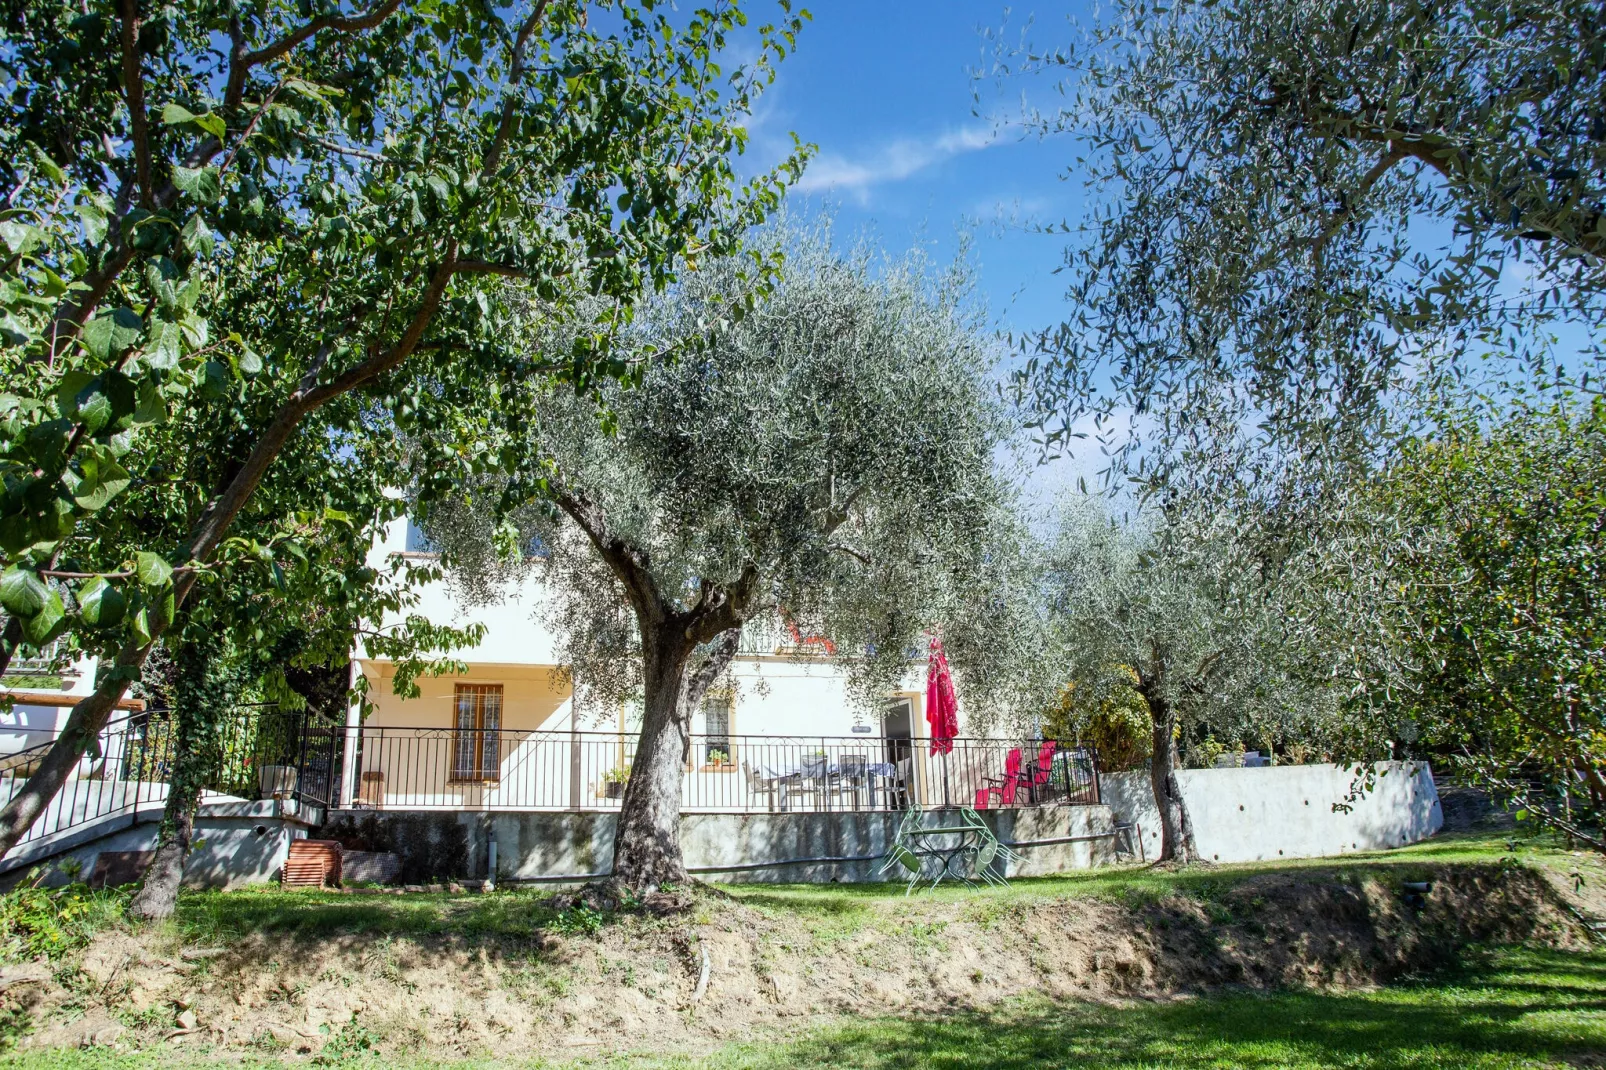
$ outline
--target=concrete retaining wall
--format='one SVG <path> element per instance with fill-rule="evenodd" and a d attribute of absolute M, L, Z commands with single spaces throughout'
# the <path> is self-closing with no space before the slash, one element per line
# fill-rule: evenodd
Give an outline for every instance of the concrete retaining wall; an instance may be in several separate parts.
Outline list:
<path fill-rule="evenodd" d="M 486 876 L 487 845 L 493 835 L 498 845 L 497 880 L 538 880 L 604 874 L 611 864 L 616 815 L 598 812 L 334 811 L 317 836 L 338 839 L 353 849 L 391 851 L 402 857 L 402 882 L 423 883 L 449 878 L 477 879 Z M 882 879 L 876 873 L 903 816 L 895 811 L 773 814 L 692 814 L 682 817 L 681 838 L 687 866 L 703 879 L 752 882 L 855 882 Z M 1113 817 L 1108 806 L 1077 806 L 983 812 L 983 816 L 1003 842 L 1058 841 L 1019 848 L 1020 860 L 1009 868 L 1007 876 L 1031 876 L 1094 866 L 1113 859 Z M 924 816 L 930 828 L 952 822 L 955 812 L 932 811 Z"/>
<path fill-rule="evenodd" d="M 196 817 L 195 834 L 198 842 L 185 866 L 185 884 L 190 887 L 231 888 L 276 881 L 292 840 L 305 837 L 311 825 L 271 801 L 241 801 L 204 803 Z M 69 878 L 61 863 L 74 860 L 83 879 L 90 877 L 101 852 L 154 851 L 163 808 L 159 803 L 143 806 L 133 815 L 123 814 L 92 821 L 63 836 L 23 845 L 6 857 L 0 883 L 16 880 L 37 866 L 51 870 L 47 883 L 62 884 Z"/>
<path fill-rule="evenodd" d="M 1356 777 L 1352 769 L 1329 764 L 1178 771 L 1179 783 L 1194 827 L 1197 849 L 1205 859 L 1226 862 L 1328 856 L 1398 847 L 1427 838 L 1440 828 L 1444 820 L 1428 763 L 1386 762 L 1374 765 L 1378 777 L 1372 790 L 1349 801 Z M 1155 858 L 1161 841 L 1159 818 L 1147 771 L 1106 774 L 1100 779 L 1104 798 L 1120 824 L 1137 823 L 1148 858 Z M 1350 811 L 1334 810 L 1347 802 Z"/>

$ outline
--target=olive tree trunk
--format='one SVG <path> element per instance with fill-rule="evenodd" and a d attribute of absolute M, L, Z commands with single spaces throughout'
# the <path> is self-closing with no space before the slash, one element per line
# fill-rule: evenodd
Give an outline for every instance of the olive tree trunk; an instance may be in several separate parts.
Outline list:
<path fill-rule="evenodd" d="M 644 700 L 643 722 L 617 822 L 611 881 L 639 893 L 651 892 L 669 883 L 684 882 L 687 878 L 680 842 L 681 785 L 683 773 L 690 758 L 690 719 L 710 687 L 734 657 L 739 642 L 740 626 L 723 632 L 703 649 L 693 646 L 679 620 L 666 626 L 642 628 Z"/>
<path fill-rule="evenodd" d="M 1158 862 L 1174 861 L 1185 864 L 1197 856 L 1191 823 L 1176 773 L 1178 762 L 1176 739 L 1176 715 L 1174 706 L 1161 695 L 1145 695 L 1150 710 L 1152 733 L 1152 751 L 1150 765 L 1151 786 L 1160 818 L 1162 838 Z"/>

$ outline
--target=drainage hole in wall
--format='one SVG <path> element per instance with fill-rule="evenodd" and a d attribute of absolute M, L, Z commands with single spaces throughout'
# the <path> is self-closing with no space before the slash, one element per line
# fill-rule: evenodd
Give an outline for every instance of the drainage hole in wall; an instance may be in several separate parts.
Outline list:
<path fill-rule="evenodd" d="M 265 836 L 269 831 L 267 826 L 262 824 L 258 824 L 253 827 L 253 831 L 256 836 Z"/>

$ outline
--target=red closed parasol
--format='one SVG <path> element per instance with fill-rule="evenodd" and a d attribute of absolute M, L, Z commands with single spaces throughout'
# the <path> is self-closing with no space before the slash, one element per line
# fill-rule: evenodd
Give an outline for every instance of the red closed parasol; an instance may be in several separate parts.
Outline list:
<path fill-rule="evenodd" d="M 956 697 L 950 670 L 940 639 L 933 637 L 930 642 L 928 661 L 928 681 L 926 697 L 926 716 L 930 730 L 933 752 L 947 755 L 953 750 L 953 741 L 959 733 Z"/>

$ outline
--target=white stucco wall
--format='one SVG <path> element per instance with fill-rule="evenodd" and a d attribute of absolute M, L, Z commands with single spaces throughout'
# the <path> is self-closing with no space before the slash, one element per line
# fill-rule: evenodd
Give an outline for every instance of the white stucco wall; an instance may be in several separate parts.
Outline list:
<path fill-rule="evenodd" d="M 1444 823 L 1431 771 L 1426 762 L 1385 762 L 1374 765 L 1378 775 L 1372 790 L 1349 802 L 1349 812 L 1334 810 L 1335 804 L 1345 804 L 1356 779 L 1353 769 L 1330 764 L 1242 768 L 1181 770 L 1178 778 L 1194 829 L 1197 848 L 1204 859 L 1225 862 L 1328 856 L 1398 847 L 1432 836 Z M 1155 858 L 1161 841 L 1160 823 L 1147 771 L 1105 774 L 1100 778 L 1103 798 L 1121 824 L 1137 822 L 1147 857 Z"/>
<path fill-rule="evenodd" d="M 60 673 L 62 684 L 61 688 L 17 687 L 0 689 L 0 693 L 11 697 L 14 705 L 8 710 L 0 709 L 0 755 L 12 754 L 48 742 L 60 731 L 76 702 L 92 692 L 96 666 L 95 658 L 81 657 Z M 17 676 L 29 675 L 14 667 L 11 672 Z M 127 710 L 120 708 L 114 717 L 126 716 Z M 30 702 L 30 696 L 43 701 Z"/>
<path fill-rule="evenodd" d="M 860 734 L 881 736 L 883 731 L 880 711 L 866 711 L 849 696 L 846 677 L 840 669 L 825 660 L 782 656 L 759 657 L 738 657 L 730 671 L 734 701 L 731 734 L 844 737 Z M 897 694 L 888 696 L 887 701 L 909 700 L 914 735 L 926 735 L 923 704 L 924 666 L 918 673 L 912 671 Z M 693 732 L 704 731 L 701 712 L 694 719 Z M 854 733 L 854 727 L 871 729 L 868 733 Z"/>
<path fill-rule="evenodd" d="M 543 586 L 532 574 L 508 586 L 501 599 L 482 606 L 463 607 L 453 596 L 450 584 L 444 581 L 418 586 L 419 602 L 384 623 L 395 624 L 404 616 L 421 615 L 437 624 L 461 626 L 477 622 L 487 626 L 485 637 L 479 645 L 453 654 L 475 664 L 548 665 L 555 663 L 555 646 L 551 633 L 535 619 L 535 612 L 545 595 Z M 401 519 L 391 522 L 370 550 L 367 562 L 374 568 L 387 569 L 392 555 L 406 552 L 407 520 Z"/>
<path fill-rule="evenodd" d="M 822 658 L 743 653 L 736 658 L 729 676 L 733 702 L 730 730 L 733 735 L 820 737 L 882 736 L 881 714 L 857 708 L 849 696 L 843 672 Z M 472 668 L 463 681 L 506 683 L 510 694 L 522 686 L 520 668 L 558 665 L 556 637 L 537 619 L 543 600 L 549 596 L 544 586 L 532 575 L 508 586 L 499 602 L 470 607 L 460 604 L 447 581 L 418 587 L 419 600 L 404 613 L 423 615 L 435 623 L 462 626 L 476 621 L 486 626 L 485 638 L 475 647 L 453 653 Z M 391 690 L 382 665 L 368 660 L 360 648 L 356 655 L 369 678 L 379 707 L 369 724 L 398 725 L 411 722 L 398 713 L 403 708 L 383 697 Z M 912 665 L 898 692 L 886 701 L 909 699 L 913 734 L 920 737 L 927 732 L 923 709 L 924 663 Z M 370 566 L 386 568 L 392 555 L 406 553 L 407 520 L 391 522 L 369 552 Z M 458 677 L 442 677 L 436 686 L 446 698 L 434 703 L 428 725 L 445 728 L 452 724 L 451 689 Z M 588 731 L 634 730 L 622 714 L 617 720 L 590 714 L 582 717 L 580 727 Z M 567 720 L 542 723 L 542 729 L 568 730 Z M 701 710 L 694 715 L 693 733 L 706 731 Z M 407 708 L 422 710 L 430 699 L 427 695 Z M 869 732 L 854 733 L 856 726 Z M 399 623 L 400 616 L 385 623 Z"/>

